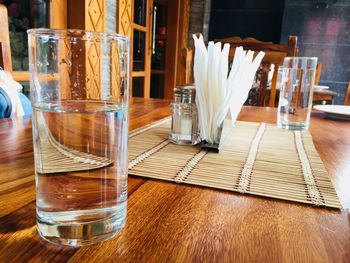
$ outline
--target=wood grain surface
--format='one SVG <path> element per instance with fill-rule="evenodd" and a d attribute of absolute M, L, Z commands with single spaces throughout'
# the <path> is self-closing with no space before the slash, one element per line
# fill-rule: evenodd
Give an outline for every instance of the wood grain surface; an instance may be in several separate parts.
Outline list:
<path fill-rule="evenodd" d="M 1 147 L 0 168 L 0 262 L 115 262 L 119 261 L 136 262 L 350 262 L 350 218 L 348 213 L 350 206 L 350 123 L 324 119 L 323 113 L 314 112 L 312 116 L 310 129 L 315 145 L 331 176 L 344 209 L 340 210 L 310 207 L 305 205 L 198 187 L 145 179 L 129 176 L 129 193 L 127 223 L 121 233 L 111 240 L 92 246 L 78 249 L 53 245 L 42 240 L 37 234 L 35 224 L 35 190 L 31 125 L 31 119 L 27 117 L 18 119 L 0 119 L 0 143 Z M 169 115 L 169 101 L 134 99 L 130 111 L 130 128 L 134 129 Z M 276 109 L 270 108 L 244 107 L 240 115 L 239 120 L 272 122 L 276 122 Z"/>

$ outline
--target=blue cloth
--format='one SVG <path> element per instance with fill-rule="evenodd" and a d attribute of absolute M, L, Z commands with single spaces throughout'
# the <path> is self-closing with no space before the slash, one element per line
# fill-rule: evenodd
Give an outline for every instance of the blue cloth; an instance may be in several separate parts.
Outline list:
<path fill-rule="evenodd" d="M 0 118 L 6 118 L 10 117 L 11 112 L 12 108 L 11 101 L 5 90 L 3 90 L 0 86 Z"/>
<path fill-rule="evenodd" d="M 25 115 L 31 115 L 32 113 L 32 108 L 31 101 L 27 98 L 26 94 L 25 96 L 22 92 L 19 92 L 19 97 L 24 111 Z"/>
<path fill-rule="evenodd" d="M 10 98 L 9 97 L 5 91 L 0 86 L 0 118 L 7 118 L 11 116 L 12 107 Z M 19 92 L 19 96 L 25 115 L 31 115 L 31 103 L 30 101 L 23 93 Z"/>

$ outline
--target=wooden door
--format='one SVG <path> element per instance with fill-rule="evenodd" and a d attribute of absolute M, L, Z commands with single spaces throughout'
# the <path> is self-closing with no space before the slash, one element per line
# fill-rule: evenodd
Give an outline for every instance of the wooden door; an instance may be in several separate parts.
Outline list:
<path fill-rule="evenodd" d="M 129 36 L 130 40 L 130 87 L 132 96 L 150 98 L 150 70 L 151 48 L 152 20 L 152 16 L 153 0 L 120 0 L 118 3 L 118 22 L 117 29 L 118 33 Z"/>
<path fill-rule="evenodd" d="M 118 13 L 117 32 L 130 37 L 130 87 L 134 96 L 149 98 L 151 93 L 151 88 L 162 89 L 161 93 L 161 97 L 170 99 L 173 98 L 173 89 L 176 83 L 184 83 L 178 80 L 176 76 L 181 76 L 184 71 L 184 66 L 180 63 L 183 59 L 179 51 L 187 47 L 187 42 L 190 0 L 118 0 Z M 163 80 L 161 86 L 151 82 L 151 69 L 152 43 L 156 40 L 163 40 L 166 44 L 166 51 L 162 54 L 165 58 L 165 67 L 161 69 L 157 68 L 153 68 L 153 76 L 163 74 Z M 156 5 L 163 5 L 167 6 L 167 14 L 166 25 L 161 25 L 166 27 L 165 33 L 160 34 L 160 28 L 153 28 L 153 7 Z"/>
<path fill-rule="evenodd" d="M 153 0 L 133 0 L 133 11 L 131 27 L 131 41 L 130 46 L 131 68 L 131 78 L 130 85 L 133 97 L 139 97 L 150 98 L 150 76 L 151 54 L 151 45 L 152 23 L 152 18 Z"/>
<path fill-rule="evenodd" d="M 187 48 L 190 0 L 154 0 L 154 29 L 152 65 L 151 86 L 151 96 L 157 98 L 161 98 L 172 99 L 174 95 L 173 91 L 176 84 L 184 84 L 185 73 L 182 53 L 181 50 Z"/>

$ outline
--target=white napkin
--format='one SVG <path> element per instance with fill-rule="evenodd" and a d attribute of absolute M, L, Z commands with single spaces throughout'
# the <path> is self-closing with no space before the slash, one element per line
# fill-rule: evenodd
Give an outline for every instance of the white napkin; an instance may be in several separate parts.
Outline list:
<path fill-rule="evenodd" d="M 230 109 L 232 124 L 234 124 L 241 109 L 248 96 L 248 94 L 253 82 L 255 74 L 265 53 L 261 52 L 253 59 L 254 51 L 244 51 L 242 47 L 236 48 L 234 59 L 232 65 L 231 71 L 228 73 L 228 59 L 230 44 L 225 44 L 222 50 L 220 43 L 209 42 L 207 50 L 201 34 L 198 38 L 193 34 L 195 48 L 194 65 L 194 75 L 196 91 L 196 100 L 199 116 L 199 123 L 201 135 L 201 139 L 211 143 L 218 143 L 218 131 Z"/>
<path fill-rule="evenodd" d="M 0 70 L 0 87 L 5 90 L 5 91 L 8 95 L 11 101 L 12 105 L 12 109 L 11 116 L 24 116 L 25 114 L 18 94 L 22 89 L 22 87 L 19 83 L 14 80 L 13 79 L 11 73 L 4 71 L 5 70 Z"/>

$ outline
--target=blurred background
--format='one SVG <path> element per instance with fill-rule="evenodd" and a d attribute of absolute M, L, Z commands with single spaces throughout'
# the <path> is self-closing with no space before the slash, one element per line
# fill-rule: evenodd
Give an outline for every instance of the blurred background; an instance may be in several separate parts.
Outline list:
<path fill-rule="evenodd" d="M 55 27 L 53 16 L 60 12 L 65 12 L 66 20 L 63 24 L 57 23 L 67 27 L 88 29 L 87 22 L 81 23 L 89 14 L 93 24 L 105 19 L 102 30 L 128 34 L 132 39 L 132 84 L 133 96 L 161 98 L 172 98 L 172 91 L 174 86 L 182 82 L 183 71 L 180 60 L 182 59 L 181 49 L 185 47 L 193 48 L 192 33 L 202 33 L 206 40 L 211 40 L 235 36 L 243 38 L 252 37 L 262 41 L 277 43 L 287 43 L 289 35 L 294 35 L 298 37 L 299 56 L 316 56 L 323 65 L 319 85 L 326 85 L 339 94 L 333 101 L 337 104 L 342 104 L 350 76 L 350 0 L 188 0 L 127 0 L 131 5 L 125 25 L 130 24 L 130 28 L 122 27 L 125 11 L 120 0 L 94 0 L 90 1 L 78 0 L 74 1 L 66 0 L 59 2 L 64 4 L 65 8 L 57 9 L 57 1 L 51 0 L 0 0 L 8 8 L 10 36 L 13 70 L 18 71 L 28 71 L 27 39 L 26 29 L 36 27 Z M 85 16 L 78 13 L 85 12 Z"/>

